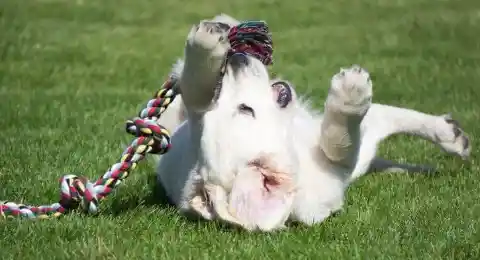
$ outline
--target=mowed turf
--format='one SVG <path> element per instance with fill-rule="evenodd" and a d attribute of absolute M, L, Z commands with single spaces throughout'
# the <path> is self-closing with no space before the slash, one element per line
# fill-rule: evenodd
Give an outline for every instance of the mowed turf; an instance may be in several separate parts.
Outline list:
<path fill-rule="evenodd" d="M 476 0 L 338 0 L 334 1 L 306 0 L 291 1 L 257 0 L 242 1 L 110 0 L 97 1 L 83 0 L 1 0 L 0 5 L 0 199 L 35 204 L 55 203 L 59 197 L 58 178 L 66 173 L 74 173 L 95 179 L 117 161 L 124 147 L 133 138 L 124 132 L 124 121 L 134 116 L 160 86 L 175 59 L 181 54 L 186 35 L 193 23 L 223 11 L 239 19 L 262 19 L 267 21 L 273 33 L 275 63 L 272 70 L 295 83 L 299 92 L 310 97 L 319 110 L 327 93 L 330 78 L 340 67 L 356 63 L 366 67 L 374 76 L 374 102 L 397 105 L 437 114 L 452 112 L 472 138 L 473 150 L 469 163 L 447 156 L 434 145 L 415 137 L 400 136 L 389 139 L 380 149 L 381 156 L 403 162 L 426 163 L 438 166 L 439 174 L 435 176 L 382 174 L 368 175 L 352 185 L 348 191 L 344 211 L 320 225 L 312 227 L 296 226 L 282 232 L 269 234 L 249 233 L 229 229 L 215 223 L 193 222 L 178 215 L 173 208 L 167 207 L 154 187 L 152 163 L 141 164 L 117 191 L 101 204 L 102 213 L 97 217 L 74 213 L 59 219 L 40 221 L 16 220 L 0 221 L 0 259 L 297 259 L 478 259 L 480 255 L 480 179 L 476 143 L 479 119 L 480 43 L 480 2 Z"/>

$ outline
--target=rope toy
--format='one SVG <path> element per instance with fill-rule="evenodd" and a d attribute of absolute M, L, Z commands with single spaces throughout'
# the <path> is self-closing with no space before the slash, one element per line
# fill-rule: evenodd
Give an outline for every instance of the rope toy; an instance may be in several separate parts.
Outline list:
<path fill-rule="evenodd" d="M 273 52 L 273 44 L 271 36 L 268 26 L 264 21 L 247 21 L 231 28 L 228 35 L 228 38 L 230 42 L 231 48 L 227 57 L 231 56 L 235 53 L 244 53 L 255 57 L 261 61 L 266 65 L 270 65 L 273 64 L 272 54 Z"/>
<path fill-rule="evenodd" d="M 60 201 L 49 205 L 34 206 L 19 204 L 12 202 L 0 202 L 0 215 L 4 217 L 23 217 L 31 219 L 43 219 L 60 216 L 80 207 L 87 213 L 94 214 L 99 213 L 99 202 L 111 193 L 136 167 L 139 162 L 144 159 L 147 153 L 156 154 L 165 154 L 171 146 L 170 133 L 158 123 L 160 117 L 180 92 L 177 78 L 170 76 L 147 104 L 146 108 L 140 111 L 138 116 L 126 122 L 126 132 L 136 137 L 123 152 L 118 163 L 113 164 L 101 177 L 94 182 L 90 182 L 87 178 L 69 174 L 60 178 Z M 272 64 L 272 43 L 267 24 L 262 21 L 247 21 L 230 28 L 228 36 L 232 48 L 226 58 L 235 53 L 243 53 L 257 57 L 266 65 Z"/>

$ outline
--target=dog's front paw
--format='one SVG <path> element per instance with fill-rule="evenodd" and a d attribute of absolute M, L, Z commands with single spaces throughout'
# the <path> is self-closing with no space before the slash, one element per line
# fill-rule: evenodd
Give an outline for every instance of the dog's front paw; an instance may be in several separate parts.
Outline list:
<path fill-rule="evenodd" d="M 198 24 L 193 26 L 187 38 L 187 44 L 186 49 L 187 53 L 206 56 L 211 56 L 216 57 L 223 58 L 229 49 L 230 45 L 228 39 L 228 27 L 221 23 L 208 21 L 203 20 Z"/>
<path fill-rule="evenodd" d="M 343 112 L 351 114 L 357 114 L 364 115 L 372 103 L 372 82 L 369 73 L 363 68 L 357 65 L 354 65 L 348 68 L 343 68 L 336 74 L 332 77 L 329 98 L 332 106 Z"/>

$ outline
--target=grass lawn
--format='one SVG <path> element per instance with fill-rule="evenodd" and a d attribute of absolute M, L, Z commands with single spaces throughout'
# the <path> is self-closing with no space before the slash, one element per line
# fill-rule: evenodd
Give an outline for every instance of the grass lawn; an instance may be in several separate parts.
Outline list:
<path fill-rule="evenodd" d="M 214 223 L 200 223 L 188 221 L 163 204 L 153 186 L 151 164 L 142 164 L 115 193 L 102 203 L 102 213 L 96 217 L 75 213 L 56 220 L 37 221 L 17 220 L 0 221 L 0 259 L 228 259 L 440 259 L 480 259 L 480 182 L 475 143 L 478 134 L 480 79 L 480 2 L 476 0 L 338 0 L 334 1 L 314 0 L 283 1 L 265 0 L 227 1 L 131 0 L 0 0 L 0 112 L 0 200 L 40 204 L 58 201 L 58 179 L 62 174 L 74 172 L 96 178 L 118 159 L 125 143 L 132 138 L 124 132 L 124 120 L 134 116 L 160 85 L 174 60 L 181 54 L 185 38 L 191 24 L 223 11 L 240 19 L 265 19 L 272 30 L 275 46 L 273 71 L 294 82 L 302 93 L 309 95 L 320 109 L 326 94 L 330 78 L 340 67 L 356 63 L 361 64 L 374 74 L 375 101 L 441 114 L 452 111 L 471 137 L 474 145 L 470 162 L 446 156 L 435 146 L 417 138 L 402 136 L 392 138 L 380 148 L 382 156 L 401 161 L 437 164 L 441 173 L 435 176 L 378 174 L 364 177 L 348 190 L 345 211 L 316 227 L 293 227 L 282 233 L 263 234 L 232 231 Z"/>

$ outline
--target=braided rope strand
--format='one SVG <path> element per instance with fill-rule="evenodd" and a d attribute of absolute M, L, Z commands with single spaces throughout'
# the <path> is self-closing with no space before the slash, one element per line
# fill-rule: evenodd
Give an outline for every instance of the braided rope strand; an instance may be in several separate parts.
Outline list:
<path fill-rule="evenodd" d="M 272 53 L 273 55 L 273 44 L 272 37 L 267 24 L 262 21 L 246 21 L 230 29 L 228 36 L 228 38 L 231 44 L 231 48 L 229 55 L 236 53 L 244 53 L 256 57 L 266 65 L 270 65 L 273 64 Z"/>
<path fill-rule="evenodd" d="M 22 217 L 32 219 L 41 219 L 57 217 L 80 207 L 85 213 L 97 214 L 99 210 L 99 202 L 111 193 L 136 167 L 139 162 L 144 159 L 147 153 L 156 154 L 165 154 L 171 146 L 170 133 L 158 123 L 160 117 L 180 92 L 177 78 L 171 76 L 162 86 L 137 117 L 127 121 L 125 131 L 137 137 L 124 150 L 118 162 L 114 164 L 98 179 L 94 182 L 90 182 L 87 178 L 70 174 L 62 176 L 59 180 L 60 188 L 60 201 L 49 205 L 32 206 L 10 202 L 0 202 L 0 215 L 4 217 Z M 272 64 L 272 43 L 267 24 L 262 21 L 247 21 L 231 28 L 228 37 L 232 48 L 228 54 L 227 59 L 234 53 L 244 53 L 256 57 L 266 65 Z"/>
<path fill-rule="evenodd" d="M 147 153 L 158 154 L 166 153 L 170 147 L 170 136 L 167 130 L 162 126 L 157 123 L 159 117 L 173 101 L 178 93 L 177 79 L 173 78 L 169 78 L 155 95 L 154 99 L 150 100 L 145 108 L 139 113 L 139 117 L 127 121 L 126 126 L 126 131 L 136 137 L 124 151 L 121 156 L 119 162 L 112 165 L 96 182 L 90 182 L 85 178 L 70 174 L 61 177 L 59 181 L 60 185 L 60 201 L 51 205 L 33 206 L 29 206 L 12 202 L 7 202 L 0 204 L 0 213 L 3 217 L 16 216 L 42 219 L 52 217 L 58 217 L 67 212 L 80 207 L 86 212 L 92 214 L 97 214 L 99 209 L 99 202 L 111 193 L 122 181 L 128 177 L 130 172 L 135 169 L 138 163 L 145 158 Z"/>

